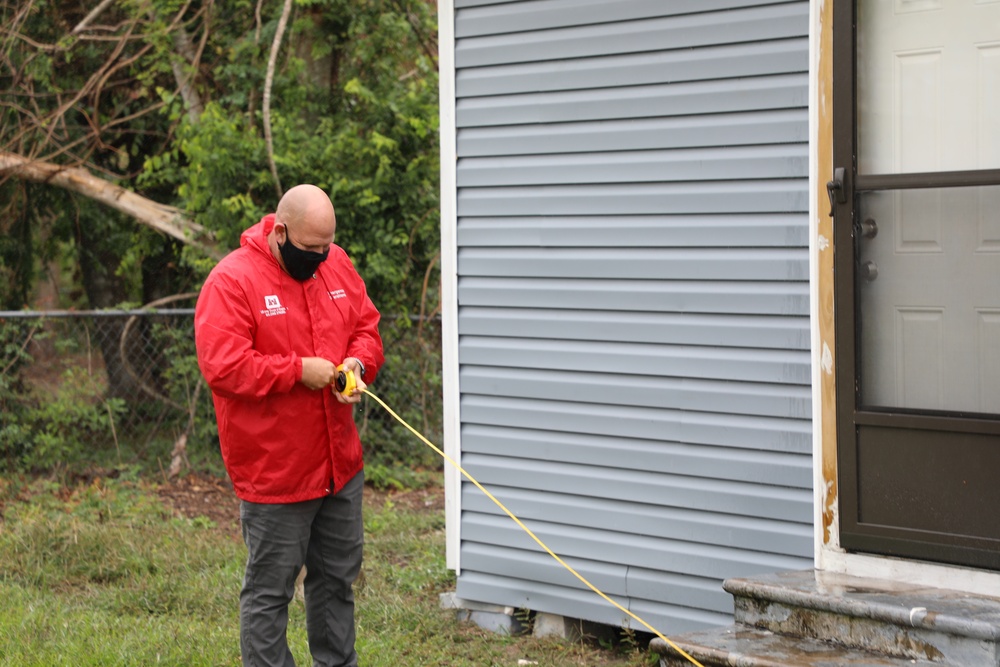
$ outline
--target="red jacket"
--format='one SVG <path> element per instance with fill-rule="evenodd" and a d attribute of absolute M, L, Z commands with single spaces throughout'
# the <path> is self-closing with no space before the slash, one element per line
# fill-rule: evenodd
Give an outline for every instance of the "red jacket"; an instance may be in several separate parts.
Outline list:
<path fill-rule="evenodd" d="M 199 366 L 213 392 L 223 459 L 239 499 L 263 503 L 289 503 L 314 499 L 337 491 L 363 468 L 362 449 L 350 405 L 339 404 L 329 387 L 314 392 L 301 384 L 302 357 L 321 356 L 339 365 L 346 357 L 357 357 L 365 367 L 364 382 L 372 383 L 384 359 L 377 326 L 380 318 L 347 254 L 338 245 L 331 245 L 329 256 L 312 278 L 298 283 L 281 268 L 266 242 L 275 218 L 270 214 L 242 234 L 241 247 L 223 258 L 205 281 L 196 306 L 195 333 Z"/>

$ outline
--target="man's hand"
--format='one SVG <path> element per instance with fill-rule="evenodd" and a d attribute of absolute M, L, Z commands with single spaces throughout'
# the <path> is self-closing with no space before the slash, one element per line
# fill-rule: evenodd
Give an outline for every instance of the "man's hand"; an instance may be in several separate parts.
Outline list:
<path fill-rule="evenodd" d="M 318 357 L 302 357 L 302 374 L 301 383 L 310 389 L 315 390 L 321 389 L 329 385 L 335 381 L 337 372 L 336 367 L 331 361 Z"/>
<path fill-rule="evenodd" d="M 350 396 L 346 396 L 334 390 L 334 394 L 339 402 L 347 404 L 360 403 L 363 393 L 367 387 L 366 383 L 362 379 L 362 375 L 360 363 L 356 358 L 352 357 L 344 358 L 343 365 L 344 372 L 351 371 L 354 376 L 356 386 L 353 392 Z"/>

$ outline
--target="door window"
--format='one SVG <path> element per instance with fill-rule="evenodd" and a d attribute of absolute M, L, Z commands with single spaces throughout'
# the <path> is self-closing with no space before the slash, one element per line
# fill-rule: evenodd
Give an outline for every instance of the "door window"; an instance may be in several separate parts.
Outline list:
<path fill-rule="evenodd" d="M 1000 186 L 935 188 L 933 174 L 1000 168 L 1000 0 L 857 0 L 857 72 L 856 93 L 858 193 L 855 236 L 859 337 L 860 407 L 1000 413 Z M 883 189 L 864 190 L 864 175 L 905 175 Z M 907 182 L 906 174 L 924 174 L 923 183 Z"/>
<path fill-rule="evenodd" d="M 872 191 L 858 196 L 858 215 L 861 222 L 855 235 L 858 256 L 857 285 L 860 332 L 861 408 L 894 408 L 1000 414 L 1000 186 Z"/>
<path fill-rule="evenodd" d="M 858 173 L 873 174 L 988 169 L 1000 166 L 1000 0 L 859 0 L 857 12 L 857 85 Z"/>

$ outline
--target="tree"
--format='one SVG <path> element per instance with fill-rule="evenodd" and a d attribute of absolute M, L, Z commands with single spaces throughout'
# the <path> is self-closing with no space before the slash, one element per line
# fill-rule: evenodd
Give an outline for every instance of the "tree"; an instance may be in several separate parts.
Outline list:
<path fill-rule="evenodd" d="M 211 234 L 201 226 L 191 220 L 178 208 L 150 200 L 110 181 L 99 178 L 82 167 L 68 167 L 53 163 L 28 159 L 16 154 L 0 152 L 0 171 L 24 180 L 37 183 L 54 185 L 77 193 L 134 218 L 138 222 L 190 245 L 216 259 L 221 258 L 221 254 Z"/>
<path fill-rule="evenodd" d="M 432 313 L 437 303 L 436 259 L 439 245 L 436 36 L 434 0 L 101 0 L 88 9 L 66 0 L 0 0 L 0 310 L 27 304 L 40 267 L 56 262 L 73 265 L 82 297 L 76 305 L 101 308 L 123 303 L 147 303 L 170 294 L 194 290 L 220 254 L 237 245 L 241 231 L 275 208 L 281 188 L 309 181 L 330 192 L 338 213 L 338 242 L 349 252 L 383 314 Z M 126 379 L 109 368 L 111 396 L 133 396 Z M 391 320 L 405 329 L 409 318 Z"/>
<path fill-rule="evenodd" d="M 340 238 L 385 306 L 412 311 L 437 248 L 436 50 L 432 5 L 425 0 L 263 0 L 104 0 L 88 12 L 65 0 L 0 0 L 0 157 L 2 232 L 17 232 L 23 240 L 45 238 L 60 227 L 90 230 L 100 225 L 101 209 L 72 203 L 79 196 L 106 204 L 212 258 L 237 244 L 239 232 L 275 206 L 282 183 L 313 182 L 331 192 L 338 210 Z M 115 241 L 96 234 L 76 233 L 74 243 L 114 272 L 124 261 L 131 266 L 177 251 L 177 244 L 133 226 Z M 59 207 L 34 208 L 24 181 L 69 189 L 75 193 Z M 21 256 L 0 252 L 1 270 L 30 281 Z M 100 295 L 87 290 L 89 302 L 107 302 L 115 290 Z M 290 9 L 287 30 L 279 34 L 282 10 Z M 82 274 L 95 269 L 81 261 Z M 42 246 L 23 242 L 37 254 Z"/>

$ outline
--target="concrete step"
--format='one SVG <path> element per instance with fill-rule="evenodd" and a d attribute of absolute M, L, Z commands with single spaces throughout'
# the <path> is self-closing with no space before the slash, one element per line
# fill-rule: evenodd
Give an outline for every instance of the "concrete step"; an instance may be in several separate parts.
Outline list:
<path fill-rule="evenodd" d="M 940 663 L 928 661 L 886 656 L 812 639 L 793 638 L 775 634 L 766 630 L 735 625 L 729 627 L 685 634 L 670 639 L 678 646 L 705 667 L 941 667 Z M 693 664 L 660 639 L 656 637 L 650 644 L 649 650 L 660 655 L 660 667 L 689 667 Z"/>
<path fill-rule="evenodd" d="M 965 667 L 1000 667 L 1000 599 L 944 589 L 930 588 L 882 580 L 808 570 L 772 574 L 752 578 L 727 580 L 723 587 L 733 595 L 736 624 L 808 640 L 816 640 L 894 657 Z"/>

